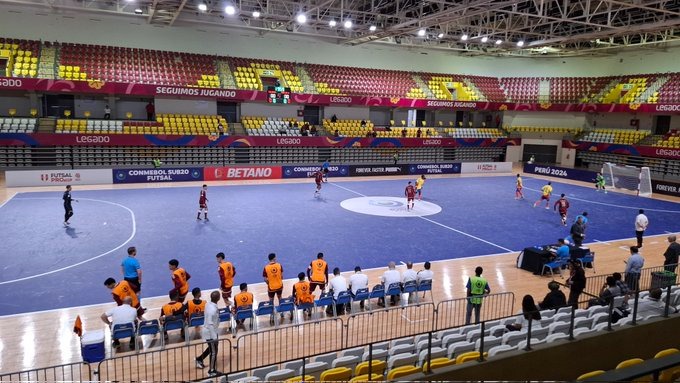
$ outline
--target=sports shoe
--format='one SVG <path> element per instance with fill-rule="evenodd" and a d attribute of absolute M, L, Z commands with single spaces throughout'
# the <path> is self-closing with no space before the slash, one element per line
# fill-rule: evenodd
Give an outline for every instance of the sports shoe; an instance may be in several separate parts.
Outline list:
<path fill-rule="evenodd" d="M 549 206 L 546 206 L 546 209 L 549 209 Z"/>
<path fill-rule="evenodd" d="M 200 369 L 204 369 L 205 367 L 203 361 L 198 358 L 196 358 L 195 361 L 196 368 Z"/>
<path fill-rule="evenodd" d="M 208 376 L 210 377 L 214 377 L 222 374 L 223 373 L 216 370 L 209 370 L 208 372 Z"/>
<path fill-rule="evenodd" d="M 209 220 L 206 216 L 205 221 L 208 222 L 209 222 Z"/>
<path fill-rule="evenodd" d="M 199 217 L 195 218 L 200 221 L 202 219 Z"/>

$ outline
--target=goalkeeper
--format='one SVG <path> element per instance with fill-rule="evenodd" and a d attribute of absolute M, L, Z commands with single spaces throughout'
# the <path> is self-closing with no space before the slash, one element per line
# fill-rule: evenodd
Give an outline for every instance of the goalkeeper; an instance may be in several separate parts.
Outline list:
<path fill-rule="evenodd" d="M 595 182 L 596 191 L 600 191 L 601 190 L 605 192 L 603 193 L 607 193 L 607 191 L 605 189 L 605 179 L 602 174 L 598 172 L 596 177 Z"/>

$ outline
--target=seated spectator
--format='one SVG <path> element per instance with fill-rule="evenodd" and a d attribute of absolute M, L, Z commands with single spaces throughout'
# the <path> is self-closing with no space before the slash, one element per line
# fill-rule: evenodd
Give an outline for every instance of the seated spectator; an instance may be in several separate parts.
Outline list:
<path fill-rule="evenodd" d="M 417 272 L 417 282 L 419 285 L 422 281 L 427 280 L 432 281 L 433 277 L 433 273 L 430 269 L 431 265 L 429 261 L 424 262 L 424 269 Z"/>
<path fill-rule="evenodd" d="M 348 290 L 347 282 L 345 278 L 340 274 L 340 269 L 336 267 L 333 271 L 333 278 L 329 282 L 330 290 L 333 294 L 334 301 L 335 299 L 336 301 L 340 292 Z M 343 315 L 345 311 L 345 308 L 343 304 L 336 304 L 336 311 L 337 315 Z M 328 315 L 333 315 L 332 307 L 328 306 L 326 311 Z"/>
<path fill-rule="evenodd" d="M 201 315 L 205 312 L 206 301 L 201 299 L 201 289 L 197 287 L 193 288 L 191 293 L 193 297 L 193 299 L 186 303 L 185 312 L 188 320 L 192 315 Z"/>
<path fill-rule="evenodd" d="M 360 125 L 363 129 L 366 125 L 366 121 L 362 119 L 360 123 Z"/>
<path fill-rule="evenodd" d="M 389 262 L 388 266 L 388 270 L 384 272 L 383 276 L 381 278 L 381 283 L 384 287 L 386 291 L 392 284 L 396 283 L 400 284 L 401 280 L 401 277 L 399 273 L 396 269 L 396 266 L 394 262 Z M 392 306 L 396 305 L 399 295 L 390 295 L 390 303 Z M 384 298 L 379 298 L 378 306 L 385 307 L 385 303 Z"/>
<path fill-rule="evenodd" d="M 622 295 L 620 287 L 617 286 L 616 281 L 613 276 L 609 276 L 606 278 L 606 282 L 603 286 L 597 299 L 591 299 L 589 302 L 589 307 L 596 305 L 609 305 L 612 300 L 616 297 Z"/>
<path fill-rule="evenodd" d="M 631 291 L 627 284 L 623 281 L 622 274 L 618 272 L 614 272 L 612 276 L 616 282 L 616 284 L 619 288 L 621 291 L 621 295 L 625 296 L 622 306 L 627 307 L 627 302 L 631 297 Z"/>
<path fill-rule="evenodd" d="M 423 135 L 422 134 L 421 128 L 418 128 L 416 132 L 416 137 L 419 138 Z"/>
<path fill-rule="evenodd" d="M 364 289 L 368 288 L 368 276 L 362 272 L 360 266 L 355 266 L 355 272 L 349 279 L 349 288 L 353 298 L 356 296 L 357 290 Z M 360 308 L 364 309 L 365 303 L 363 299 L 360 303 Z"/>
<path fill-rule="evenodd" d="M 293 122 L 293 127 L 296 128 L 300 127 L 299 126 L 298 122 L 296 121 Z"/>
<path fill-rule="evenodd" d="M 288 122 L 288 127 L 292 129 L 293 127 L 293 122 L 291 121 Z"/>
<path fill-rule="evenodd" d="M 101 315 L 101 320 L 113 329 L 114 326 L 123 324 L 132 323 L 136 329 L 137 323 L 137 310 L 131 306 L 132 298 L 128 296 L 122 299 L 122 304 L 107 311 Z M 130 339 L 129 345 L 130 349 L 135 349 L 135 339 L 134 334 Z M 119 347 L 120 343 L 118 339 L 113 338 L 113 347 Z"/>
<path fill-rule="evenodd" d="M 367 131 L 365 136 L 366 138 L 370 138 L 372 137 L 372 133 L 371 131 Z"/>
<path fill-rule="evenodd" d="M 184 321 L 184 315 L 186 308 L 178 299 L 178 293 L 174 291 L 169 294 L 170 301 L 161 307 L 160 322 L 162 326 L 167 321 L 179 319 Z M 181 339 L 184 340 L 185 338 L 185 331 L 183 326 L 181 329 Z M 167 331 L 164 331 L 164 335 L 166 342 L 168 338 Z"/>
<path fill-rule="evenodd" d="M 402 138 L 406 138 L 407 136 L 407 132 L 406 128 L 403 128 L 401 132 L 401 136 Z"/>
<path fill-rule="evenodd" d="M 558 239 L 558 247 L 556 251 L 556 258 L 559 259 L 569 259 L 570 257 L 570 249 L 563 238 L 559 238 L 561 239 Z"/>
<path fill-rule="evenodd" d="M 401 278 L 402 286 L 408 282 L 417 282 L 417 274 L 413 269 L 413 263 L 409 261 L 406 265 L 407 269 L 403 272 Z M 414 300 L 415 296 L 411 296 L 411 294 L 409 294 L 408 301 L 410 304 Z"/>
<path fill-rule="evenodd" d="M 339 131 L 338 129 L 335 129 L 334 133 L 334 137 L 338 137 L 340 136 Z"/>
<path fill-rule="evenodd" d="M 638 318 L 643 318 L 647 316 L 654 315 L 663 315 L 665 312 L 665 302 L 661 300 L 662 292 L 661 288 L 655 288 L 649 291 L 649 295 L 643 298 L 638 301 L 638 308 L 637 314 Z M 677 308 L 676 308 L 671 305 L 669 308 L 669 313 L 676 313 L 678 312 Z"/>
<path fill-rule="evenodd" d="M 377 138 L 377 132 L 375 131 L 373 131 L 371 135 L 371 137 L 376 138 Z"/>
<path fill-rule="evenodd" d="M 225 135 L 224 134 L 224 128 L 222 124 L 220 123 L 219 122 L 217 126 L 218 134 L 221 136 Z"/>
<path fill-rule="evenodd" d="M 334 113 L 331 118 L 331 122 L 333 122 L 333 123 L 337 122 L 337 117 Z"/>
<path fill-rule="evenodd" d="M 310 129 L 311 136 L 316 136 L 318 135 L 318 131 L 315 125 L 312 125 Z"/>
<path fill-rule="evenodd" d="M 301 128 L 300 131 L 301 136 L 307 136 L 309 135 L 307 130 L 306 130 L 303 128 Z"/>
<path fill-rule="evenodd" d="M 549 291 L 544 298 L 542 302 L 538 303 L 541 310 L 550 309 L 556 309 L 561 307 L 566 306 L 567 302 L 565 294 L 560 290 L 560 284 L 554 281 L 548 282 Z"/>
<path fill-rule="evenodd" d="M 536 321 L 541 320 L 541 316 L 532 296 L 530 295 L 524 295 L 522 302 L 522 310 L 518 316 L 513 324 L 506 325 L 507 331 L 519 331 L 528 328 L 529 320 Z"/>

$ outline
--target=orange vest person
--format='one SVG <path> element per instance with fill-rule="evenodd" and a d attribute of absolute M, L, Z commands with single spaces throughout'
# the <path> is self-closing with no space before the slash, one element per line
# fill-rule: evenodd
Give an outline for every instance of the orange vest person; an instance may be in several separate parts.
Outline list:
<path fill-rule="evenodd" d="M 127 297 L 131 297 L 131 306 L 137 309 L 138 316 L 142 316 L 146 310 L 141 307 L 139 300 L 133 288 L 128 281 L 123 280 L 117 283 L 114 278 L 107 278 L 104 283 L 105 286 L 110 289 L 114 300 L 119 307 L 123 304 L 123 300 Z"/>
<path fill-rule="evenodd" d="M 171 301 L 162 306 L 161 310 L 160 321 L 161 325 L 170 319 L 183 319 L 183 315 L 186 310 L 186 306 L 179 302 L 178 297 L 176 292 L 168 294 Z M 181 329 L 181 337 L 183 341 L 185 336 L 184 330 L 184 326 Z M 164 331 L 164 336 L 167 341 L 168 338 L 167 331 Z"/>
<path fill-rule="evenodd" d="M 275 294 L 280 302 L 282 294 L 283 288 L 283 269 L 281 265 L 276 262 L 276 256 L 273 252 L 268 255 L 269 262 L 264 268 L 263 272 L 263 276 L 268 288 L 268 292 L 269 300 L 273 303 L 274 298 Z"/>
<path fill-rule="evenodd" d="M 247 283 L 241 283 L 239 287 L 241 292 L 234 297 L 234 305 L 233 312 L 236 313 L 239 308 L 248 306 L 252 307 L 254 303 L 254 298 L 253 294 L 247 291 Z M 243 324 L 243 320 L 237 320 L 237 324 L 241 325 Z"/>
<path fill-rule="evenodd" d="M 310 282 L 305 281 L 305 275 L 302 271 L 298 275 L 299 281 L 294 284 L 292 294 L 294 301 L 296 305 L 309 304 L 314 304 L 314 297 L 311 292 Z M 305 312 L 306 314 L 311 316 L 311 309 L 306 307 Z"/>
<path fill-rule="evenodd" d="M 218 263 L 218 272 L 220 279 L 220 288 L 224 302 L 228 307 L 230 304 L 229 300 L 232 294 L 233 280 L 236 274 L 235 268 L 231 262 L 225 261 L 225 254 L 221 252 L 216 255 L 216 259 Z"/>
<path fill-rule="evenodd" d="M 325 291 L 325 287 L 328 282 L 328 267 L 327 262 L 323 260 L 324 254 L 320 252 L 317 255 L 317 259 L 311 262 L 307 270 L 307 275 L 309 279 L 312 293 L 318 286 L 322 292 Z"/>
<path fill-rule="evenodd" d="M 186 305 L 186 315 L 188 319 L 193 315 L 203 315 L 204 311 L 205 311 L 206 301 L 200 299 L 201 297 L 201 292 L 200 288 L 196 287 L 197 288 L 192 289 L 192 293 L 193 299 L 189 301 Z"/>
<path fill-rule="evenodd" d="M 169 262 L 169 268 L 172 273 L 172 279 L 174 287 L 171 291 L 170 289 L 169 295 L 172 295 L 173 293 L 177 293 L 178 302 L 183 303 L 185 298 L 189 291 L 189 287 L 188 280 L 192 277 L 184 269 L 179 267 L 179 262 L 175 259 L 171 259 Z"/>

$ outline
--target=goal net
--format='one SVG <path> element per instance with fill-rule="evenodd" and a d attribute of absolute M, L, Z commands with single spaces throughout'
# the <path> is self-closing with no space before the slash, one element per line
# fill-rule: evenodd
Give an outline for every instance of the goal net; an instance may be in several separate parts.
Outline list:
<path fill-rule="evenodd" d="M 648 167 L 638 167 L 626 165 L 619 165 L 611 163 L 604 163 L 602 169 L 602 173 L 605 179 L 606 185 L 611 188 L 618 189 L 622 189 L 634 191 L 639 195 L 649 197 L 652 195 L 652 188 L 650 171 Z"/>

